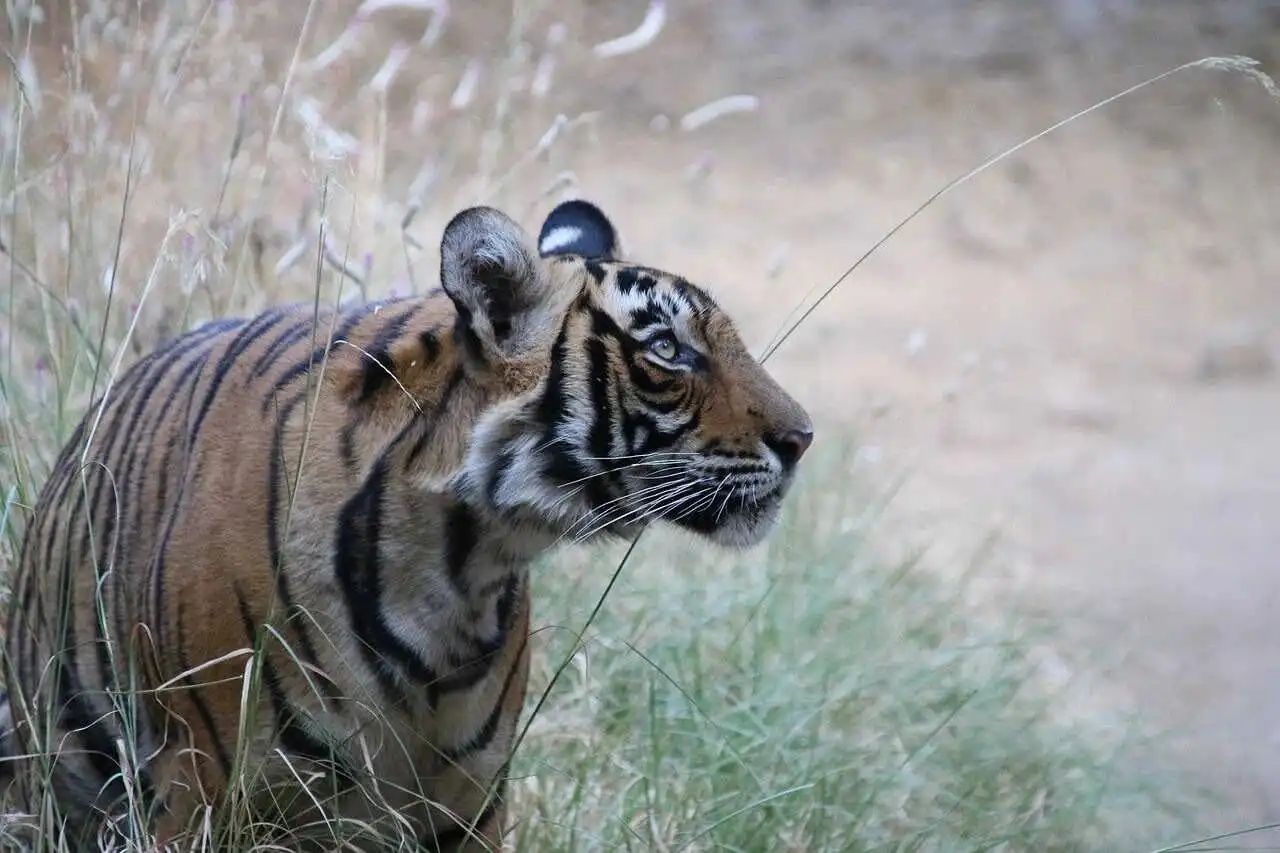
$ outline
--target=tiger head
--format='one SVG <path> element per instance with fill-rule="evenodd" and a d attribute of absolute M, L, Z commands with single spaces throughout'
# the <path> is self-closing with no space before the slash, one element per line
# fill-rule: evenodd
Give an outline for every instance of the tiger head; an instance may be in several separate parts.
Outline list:
<path fill-rule="evenodd" d="M 653 520 L 664 520 L 725 545 L 744 547 L 760 542 L 774 525 L 782 501 L 813 438 L 812 419 L 748 352 L 733 322 L 706 292 L 680 276 L 622 260 L 616 229 L 598 208 L 582 200 L 555 207 L 544 223 L 536 246 L 516 223 L 495 209 L 480 207 L 462 211 L 448 224 L 442 239 L 442 284 L 458 310 L 454 335 L 472 371 L 504 386 L 510 393 L 483 414 L 476 426 L 459 481 L 473 500 L 498 517 L 576 542 L 604 534 L 631 535 Z"/>

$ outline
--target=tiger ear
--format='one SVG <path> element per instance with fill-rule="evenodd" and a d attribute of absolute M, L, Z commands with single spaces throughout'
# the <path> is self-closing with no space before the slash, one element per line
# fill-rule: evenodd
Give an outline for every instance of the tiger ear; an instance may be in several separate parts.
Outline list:
<path fill-rule="evenodd" d="M 441 284 L 456 307 L 458 314 L 455 330 L 469 354 L 483 363 L 513 356 L 519 352 L 529 334 L 532 316 L 545 300 L 549 289 L 548 277 L 524 230 L 504 213 L 490 207 L 476 206 L 462 211 L 453 217 L 444 230 L 441 246 Z"/>
<path fill-rule="evenodd" d="M 620 260 L 622 253 L 621 245 L 616 229 L 605 213 L 593 204 L 584 200 L 571 200 L 559 204 L 548 215 L 542 227 L 538 241 L 539 252 L 544 257 L 555 255 L 571 254 L 594 260 Z"/>

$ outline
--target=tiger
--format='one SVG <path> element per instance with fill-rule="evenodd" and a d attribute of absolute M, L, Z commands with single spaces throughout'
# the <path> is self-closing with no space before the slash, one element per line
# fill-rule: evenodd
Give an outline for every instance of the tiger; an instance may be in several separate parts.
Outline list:
<path fill-rule="evenodd" d="M 54 805 L 61 849 L 90 851 L 108 839 L 174 841 L 200 829 L 209 849 L 245 849 L 229 838 L 230 815 L 246 813 L 289 843 L 333 849 L 489 850 L 506 844 L 510 769 L 530 675 L 531 566 L 560 547 L 634 536 L 659 522 L 732 550 L 757 545 L 772 531 L 814 434 L 811 418 L 747 350 L 738 329 L 707 291 L 679 275 L 629 262 L 610 218 L 593 202 L 573 198 L 551 208 L 536 239 L 494 206 L 469 206 L 450 218 L 440 237 L 439 287 L 419 295 L 321 307 L 316 301 L 268 308 L 255 316 L 210 321 L 172 338 L 123 371 L 85 415 L 55 461 L 28 520 L 13 583 L 5 637 L 4 762 L 14 803 L 28 816 Z"/>

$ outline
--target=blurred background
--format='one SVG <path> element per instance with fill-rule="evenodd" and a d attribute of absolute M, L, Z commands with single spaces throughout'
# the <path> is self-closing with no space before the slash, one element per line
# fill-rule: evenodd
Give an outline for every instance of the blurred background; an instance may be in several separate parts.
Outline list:
<path fill-rule="evenodd" d="M 753 351 L 763 352 L 785 321 L 944 185 L 1062 120 L 1155 76 L 1206 57 L 1251 56 L 1265 73 L 1280 65 L 1280 3 L 1243 0 L 728 0 L 506 2 L 255 2 L 84 4 L 80 12 L 8 0 L 10 69 L 28 91 L 26 161 L 53 163 L 66 152 L 82 154 L 80 179 L 55 182 L 46 204 L 101 206 L 79 269 L 92 302 L 127 187 L 131 200 L 120 266 L 145 283 L 159 248 L 182 270 L 195 315 L 264 303 L 306 285 L 323 230 L 364 289 L 414 291 L 431 286 L 439 228 L 462 203 L 501 203 L 532 229 L 556 198 L 584 194 L 611 211 L 634 258 L 683 273 L 709 288 L 738 320 Z M 1214 822 L 1280 820 L 1280 383 L 1275 364 L 1280 298 L 1280 102 L 1251 68 L 1222 65 L 1186 68 L 1068 123 L 958 185 L 912 220 L 835 289 L 767 362 L 817 417 L 818 442 L 851 442 L 848 476 L 894 497 L 874 540 L 888 554 L 923 548 L 925 565 L 942 574 L 972 573 L 971 607 L 1050 617 L 1062 634 L 1044 658 L 1081 713 L 1129 712 L 1162 733 L 1200 778 L 1229 794 Z M 80 241 L 41 230 L 38 204 L 26 216 L 30 263 L 53 272 Z M 222 265 L 259 286 L 201 291 L 210 271 L 181 258 L 211 240 L 227 248 Z M 159 302 L 142 300 L 148 328 L 163 336 L 183 321 Z M 198 207 L 204 231 L 184 225 Z"/>

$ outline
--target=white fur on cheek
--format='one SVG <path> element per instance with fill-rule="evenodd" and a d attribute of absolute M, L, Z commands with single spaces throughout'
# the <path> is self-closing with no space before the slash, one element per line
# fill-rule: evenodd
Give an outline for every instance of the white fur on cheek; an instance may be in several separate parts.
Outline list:
<path fill-rule="evenodd" d="M 582 229 L 570 226 L 560 226 L 551 230 L 543 240 L 540 246 L 540 252 L 546 254 L 576 243 L 580 240 L 583 234 Z"/>

